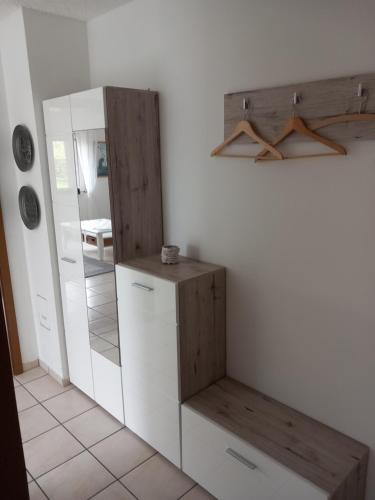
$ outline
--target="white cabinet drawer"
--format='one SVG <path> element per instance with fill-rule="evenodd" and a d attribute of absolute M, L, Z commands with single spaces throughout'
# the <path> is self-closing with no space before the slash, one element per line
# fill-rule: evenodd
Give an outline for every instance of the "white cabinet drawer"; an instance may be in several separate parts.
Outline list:
<path fill-rule="evenodd" d="M 275 461 L 271 458 L 182 404 L 182 470 L 194 479 L 216 497 L 221 500 L 328 500 L 329 495 Z"/>
<path fill-rule="evenodd" d="M 161 321 L 176 324 L 176 288 L 175 283 L 165 280 L 121 266 L 116 266 L 117 282 L 118 289 L 122 297 L 122 302 L 120 306 L 126 310 L 126 313 L 139 311 L 149 313 Z"/>

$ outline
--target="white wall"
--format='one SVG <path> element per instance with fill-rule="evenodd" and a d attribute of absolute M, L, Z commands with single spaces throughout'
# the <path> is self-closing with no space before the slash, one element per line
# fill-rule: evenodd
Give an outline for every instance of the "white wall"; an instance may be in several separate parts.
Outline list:
<path fill-rule="evenodd" d="M 161 94 L 161 118 L 164 208 L 166 240 L 181 246 L 183 253 L 225 265 L 228 269 L 228 370 L 231 375 L 324 422 L 368 444 L 375 450 L 375 399 L 373 390 L 375 375 L 375 230 L 375 143 L 350 144 L 348 157 L 287 162 L 263 166 L 245 160 L 211 159 L 208 154 L 223 138 L 223 93 L 374 71 L 375 36 L 373 26 L 375 6 L 370 0 L 357 2 L 318 0 L 314 2 L 247 0 L 137 0 L 88 23 L 88 29 L 92 87 L 109 84 L 159 90 Z M 375 459 L 371 456 L 368 500 L 375 498 Z"/>
<path fill-rule="evenodd" d="M 0 63 L 0 108 L 3 116 L 0 122 L 0 148 L 2 156 L 2 161 L 0 169 L 0 194 L 1 208 L 3 216 L 14 300 L 22 360 L 25 365 L 35 362 L 38 358 L 36 335 L 30 291 L 30 285 L 27 262 L 26 249 L 23 226 L 19 213 L 17 192 L 16 188 L 21 184 L 21 175 L 15 167 L 11 150 L 11 136 L 12 132 L 10 128 L 4 84 L 3 67 Z"/>
<path fill-rule="evenodd" d="M 22 246 L 18 235 L 19 248 L 15 248 L 15 238 L 10 237 L 8 243 L 16 250 L 9 255 L 11 270 L 25 267 L 24 284 L 12 271 L 13 286 L 22 352 L 23 362 L 39 358 L 59 377 L 64 379 L 68 376 L 56 261 L 56 253 L 52 220 L 52 214 L 42 115 L 41 100 L 53 96 L 80 90 L 88 87 L 88 67 L 86 25 L 79 22 L 26 10 L 19 9 L 2 21 L 0 42 L 3 70 L 3 89 L 8 112 L 9 126 L 1 130 L 1 139 L 7 146 L 7 155 L 10 160 L 11 132 L 17 123 L 25 124 L 31 132 L 35 143 L 35 166 L 27 173 L 20 173 L 12 159 L 2 165 L 2 185 L 4 180 L 4 189 L 0 192 L 7 237 L 11 234 L 14 221 L 24 240 Z M 29 231 L 21 225 L 16 204 L 19 189 L 24 183 L 34 187 L 38 195 L 41 207 L 41 223 L 35 231 Z M 43 328 L 39 321 L 38 294 L 48 301 L 50 330 Z M 25 306 L 21 302 L 26 294 Z"/>

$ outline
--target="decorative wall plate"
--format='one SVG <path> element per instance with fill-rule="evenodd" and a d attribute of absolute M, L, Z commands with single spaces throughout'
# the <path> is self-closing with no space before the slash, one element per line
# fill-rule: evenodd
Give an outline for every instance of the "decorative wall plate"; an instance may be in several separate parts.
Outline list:
<path fill-rule="evenodd" d="M 34 160 L 34 147 L 32 137 L 29 131 L 25 126 L 21 125 L 17 125 L 13 131 L 12 142 L 13 153 L 16 163 L 20 170 L 24 172 L 29 170 L 32 168 Z"/>
<path fill-rule="evenodd" d="M 40 207 L 38 198 L 36 193 L 33 188 L 27 186 L 23 186 L 19 192 L 19 208 L 22 220 L 27 228 L 31 230 L 35 229 L 39 225 L 40 219 Z"/>

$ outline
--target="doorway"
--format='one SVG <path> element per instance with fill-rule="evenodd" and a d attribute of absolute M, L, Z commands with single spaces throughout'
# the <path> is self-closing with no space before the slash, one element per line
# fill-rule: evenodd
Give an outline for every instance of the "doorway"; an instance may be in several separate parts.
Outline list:
<path fill-rule="evenodd" d="M 8 257 L 2 213 L 0 205 L 0 290 L 2 299 L 0 303 L 5 318 L 6 330 L 12 366 L 13 375 L 17 375 L 23 372 L 23 368 L 20 347 L 16 317 L 14 303 L 12 286 L 9 265 Z"/>

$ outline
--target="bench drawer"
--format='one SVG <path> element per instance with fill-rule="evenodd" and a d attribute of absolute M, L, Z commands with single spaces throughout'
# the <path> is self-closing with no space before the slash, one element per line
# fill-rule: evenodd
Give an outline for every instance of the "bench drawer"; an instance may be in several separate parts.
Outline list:
<path fill-rule="evenodd" d="M 220 500 L 328 500 L 329 495 L 250 445 L 214 423 L 197 413 L 186 405 L 182 405 L 182 468 L 185 473 L 190 476 Z"/>

